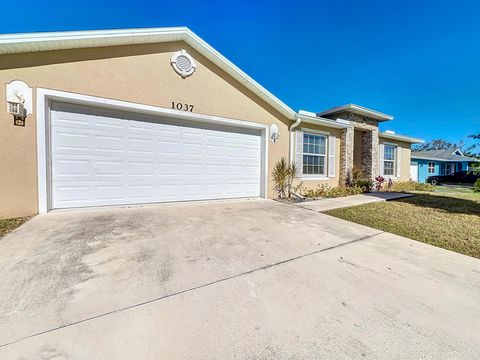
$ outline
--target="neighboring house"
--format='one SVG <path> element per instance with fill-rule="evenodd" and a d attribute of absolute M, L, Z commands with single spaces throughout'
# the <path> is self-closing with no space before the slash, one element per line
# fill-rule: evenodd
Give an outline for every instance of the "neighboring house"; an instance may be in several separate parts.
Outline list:
<path fill-rule="evenodd" d="M 471 164 L 480 161 L 477 159 L 464 156 L 460 149 L 452 150 L 441 150 L 419 151 L 412 151 L 411 158 L 411 177 L 412 181 L 425 182 L 429 176 L 440 175 L 448 175 L 457 171 L 471 170 Z"/>
<path fill-rule="evenodd" d="M 160 28 L 4 35 L 0 37 L 0 82 L 5 84 L 1 99 L 8 102 L 8 111 L 0 111 L 0 217 L 16 216 L 47 212 L 52 209 L 230 198 L 273 197 L 271 174 L 274 165 L 282 156 L 296 161 L 300 167 L 303 186 L 312 187 L 322 184 L 337 186 L 343 183 L 354 165 L 362 169 L 366 177 L 371 178 L 381 174 L 394 180 L 409 180 L 410 146 L 422 140 L 391 133 L 379 133 L 378 124 L 393 119 L 388 115 L 352 104 L 317 113 L 295 112 L 187 28 Z"/>

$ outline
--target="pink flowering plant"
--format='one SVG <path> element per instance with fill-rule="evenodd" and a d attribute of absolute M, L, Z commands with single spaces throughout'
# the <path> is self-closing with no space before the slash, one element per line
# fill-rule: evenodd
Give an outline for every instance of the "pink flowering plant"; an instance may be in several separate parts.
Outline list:
<path fill-rule="evenodd" d="M 385 182 L 385 178 L 380 175 L 375 178 L 375 180 L 376 190 L 380 192 L 383 187 L 383 183 Z"/>

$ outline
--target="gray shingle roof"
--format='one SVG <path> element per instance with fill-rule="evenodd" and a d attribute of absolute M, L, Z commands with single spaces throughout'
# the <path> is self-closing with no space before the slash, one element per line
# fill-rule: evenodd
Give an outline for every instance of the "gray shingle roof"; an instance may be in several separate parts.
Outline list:
<path fill-rule="evenodd" d="M 411 158 L 418 158 L 432 160 L 457 161 L 480 161 L 477 159 L 473 158 L 459 155 L 455 154 L 455 150 L 431 150 L 427 151 L 412 151 Z"/>

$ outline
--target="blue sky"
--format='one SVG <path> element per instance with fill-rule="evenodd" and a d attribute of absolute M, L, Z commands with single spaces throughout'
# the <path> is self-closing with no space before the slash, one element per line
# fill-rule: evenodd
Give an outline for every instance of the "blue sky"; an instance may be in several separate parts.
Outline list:
<path fill-rule="evenodd" d="M 480 131 L 480 11 L 480 1 L 413 1 L 409 0 L 387 1 L 244 1 L 238 2 L 216 1 L 97 1 L 85 0 L 80 2 L 58 1 L 41 2 L 28 0 L 21 2 L 10 2 L 8 6 L 18 5 L 21 11 L 11 11 L 15 16 L 1 18 L 0 33 L 141 27 L 188 26 L 238 66 L 295 110 L 303 109 L 316 112 L 335 106 L 352 102 L 393 115 L 395 119 L 381 127 L 390 130 L 426 139 L 443 138 L 453 142 L 464 140 L 468 143 L 467 135 Z"/>

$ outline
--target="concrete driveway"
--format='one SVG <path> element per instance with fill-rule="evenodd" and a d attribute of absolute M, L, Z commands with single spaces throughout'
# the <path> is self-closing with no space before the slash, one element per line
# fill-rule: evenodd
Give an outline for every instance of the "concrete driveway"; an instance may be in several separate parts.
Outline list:
<path fill-rule="evenodd" d="M 202 204 L 184 204 L 138 208 L 54 213 L 37 217 L 0 241 L 0 359 L 360 359 L 480 359 L 480 261 L 400 237 L 337 219 L 306 209 L 265 200 Z"/>

